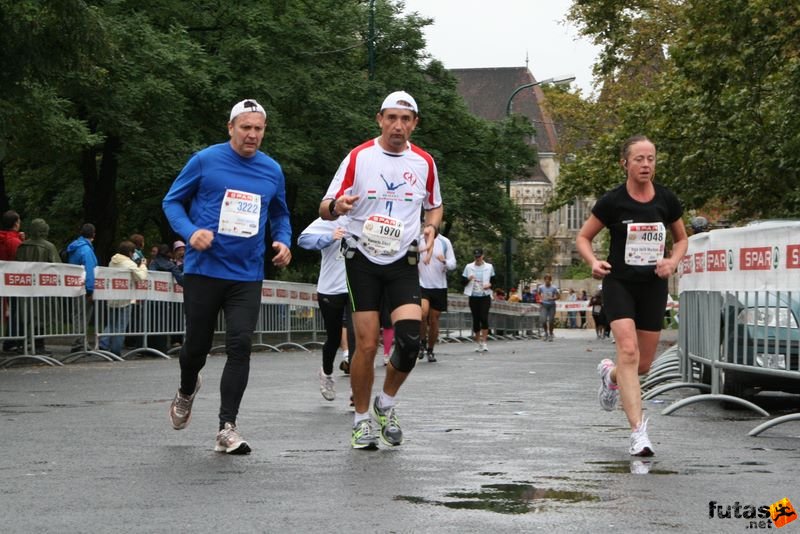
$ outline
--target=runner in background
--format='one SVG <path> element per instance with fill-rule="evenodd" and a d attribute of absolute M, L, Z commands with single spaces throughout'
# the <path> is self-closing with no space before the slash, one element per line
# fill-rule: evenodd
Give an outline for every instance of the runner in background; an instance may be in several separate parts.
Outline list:
<path fill-rule="evenodd" d="M 548 341 L 552 342 L 554 339 L 554 327 L 556 308 L 556 301 L 560 299 L 560 289 L 552 284 L 552 276 L 548 274 L 544 276 L 544 284 L 540 285 L 537 290 L 540 299 L 541 309 L 541 320 L 544 327 L 544 341 Z"/>
<path fill-rule="evenodd" d="M 462 280 L 465 285 L 463 293 L 469 297 L 469 303 L 473 324 L 472 329 L 476 345 L 475 352 L 488 352 L 487 342 L 489 329 L 489 313 L 492 297 L 492 286 L 495 275 L 493 265 L 485 261 L 482 248 L 475 248 L 474 253 L 474 261 L 466 265 L 462 273 Z"/>
<path fill-rule="evenodd" d="M 438 235 L 435 240 L 432 254 L 419 262 L 419 279 L 421 290 L 422 305 L 421 340 L 419 360 L 426 356 L 429 363 L 438 361 L 434 354 L 434 348 L 439 336 L 439 325 L 441 312 L 447 312 L 447 295 L 448 291 L 447 272 L 456 268 L 457 264 L 452 245 L 449 239 L 442 235 Z"/>
<path fill-rule="evenodd" d="M 341 218 L 337 221 L 328 221 L 318 218 L 300 233 L 297 242 L 299 246 L 308 250 L 320 250 L 322 256 L 317 286 L 318 304 L 326 330 L 326 340 L 322 348 L 322 365 L 318 373 L 320 392 L 324 399 L 332 402 L 335 398 L 335 379 L 333 375 L 334 362 L 337 351 L 346 339 L 345 318 L 349 313 L 349 301 L 347 289 L 344 258 L 341 252 L 341 240 L 345 234 L 346 218 Z"/>

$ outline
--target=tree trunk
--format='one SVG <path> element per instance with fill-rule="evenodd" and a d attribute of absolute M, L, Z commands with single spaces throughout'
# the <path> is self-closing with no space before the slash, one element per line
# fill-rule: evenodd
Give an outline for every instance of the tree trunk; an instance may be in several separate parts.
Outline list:
<path fill-rule="evenodd" d="M 0 161 L 0 214 L 4 213 L 10 209 L 11 209 L 10 204 L 9 198 L 7 194 L 5 183 L 4 166 L 4 162 Z"/>
<path fill-rule="evenodd" d="M 89 149 L 83 153 L 81 166 L 84 184 L 84 197 L 83 204 L 86 222 L 91 222 L 96 226 L 95 251 L 100 265 L 106 265 L 116 249 L 117 224 L 118 220 L 116 193 L 116 187 L 118 168 L 118 156 L 121 149 L 121 141 L 117 136 L 109 135 L 104 143 L 98 171 L 97 158 L 97 150 Z"/>

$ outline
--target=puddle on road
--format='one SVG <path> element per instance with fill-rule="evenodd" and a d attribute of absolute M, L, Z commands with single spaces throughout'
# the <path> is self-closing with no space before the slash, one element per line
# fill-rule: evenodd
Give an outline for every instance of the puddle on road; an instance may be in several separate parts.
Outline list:
<path fill-rule="evenodd" d="M 719 464 L 687 464 L 685 469 L 677 470 L 658 468 L 658 462 L 654 460 L 636 458 L 631 460 L 607 461 L 596 461 L 586 462 L 587 465 L 597 466 L 602 473 L 630 473 L 640 475 L 692 475 L 699 472 L 706 473 L 713 472 L 720 474 L 738 475 L 744 472 L 770 474 L 773 472 L 762 468 L 770 464 L 764 462 L 748 461 L 725 465 Z M 760 469 L 753 469 L 753 467 L 763 467 Z M 742 469 L 748 467 L 751 469 Z"/>
<path fill-rule="evenodd" d="M 677 471 L 656 468 L 656 462 L 651 460 L 636 459 L 634 460 L 606 461 L 599 461 L 585 462 L 590 465 L 596 465 L 600 467 L 601 472 L 606 473 L 630 473 L 640 475 L 646 474 L 657 475 L 661 475 L 682 474 Z"/>
<path fill-rule="evenodd" d="M 600 497 L 585 492 L 553 489 L 547 488 L 537 488 L 530 484 L 508 483 L 482 485 L 480 491 L 466 491 L 450 492 L 445 495 L 449 500 L 436 500 L 413 496 L 396 496 L 395 500 L 405 501 L 410 503 L 435 505 L 455 509 L 484 510 L 504 514 L 521 514 L 538 511 L 543 505 L 555 502 L 565 502 L 570 503 L 599 501 Z"/>

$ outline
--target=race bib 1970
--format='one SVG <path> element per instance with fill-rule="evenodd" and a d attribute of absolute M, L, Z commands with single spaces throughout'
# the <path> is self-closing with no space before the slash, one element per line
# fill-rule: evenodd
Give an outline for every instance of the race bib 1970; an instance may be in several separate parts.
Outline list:
<path fill-rule="evenodd" d="M 362 229 L 361 243 L 364 248 L 369 254 L 374 256 L 393 255 L 399 251 L 404 231 L 403 222 L 397 219 L 383 215 L 373 214 L 364 222 Z"/>

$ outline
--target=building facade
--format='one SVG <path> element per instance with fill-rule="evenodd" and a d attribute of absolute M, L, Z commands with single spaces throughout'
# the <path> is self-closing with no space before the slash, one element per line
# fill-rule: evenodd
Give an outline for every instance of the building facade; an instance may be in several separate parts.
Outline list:
<path fill-rule="evenodd" d="M 552 275 L 559 279 L 565 269 L 580 257 L 575 247 L 575 237 L 589 213 L 591 202 L 580 198 L 552 213 L 545 212 L 545 206 L 552 196 L 558 181 L 559 163 L 556 153 L 558 141 L 557 128 L 541 104 L 544 100 L 544 93 L 538 85 L 516 93 L 510 105 L 511 112 L 528 117 L 535 129 L 535 136 L 531 141 L 535 146 L 538 156 L 538 163 L 529 176 L 523 176 L 511 181 L 510 188 L 511 199 L 518 205 L 524 221 L 524 228 L 527 234 L 535 239 L 553 238 L 556 245 L 556 252 L 552 267 Z M 488 120 L 502 121 L 506 116 L 506 108 L 513 93 L 518 87 L 537 82 L 527 67 L 455 69 L 449 71 L 458 79 L 458 91 L 474 115 Z M 529 273 L 516 273 L 522 278 L 528 277 Z"/>

